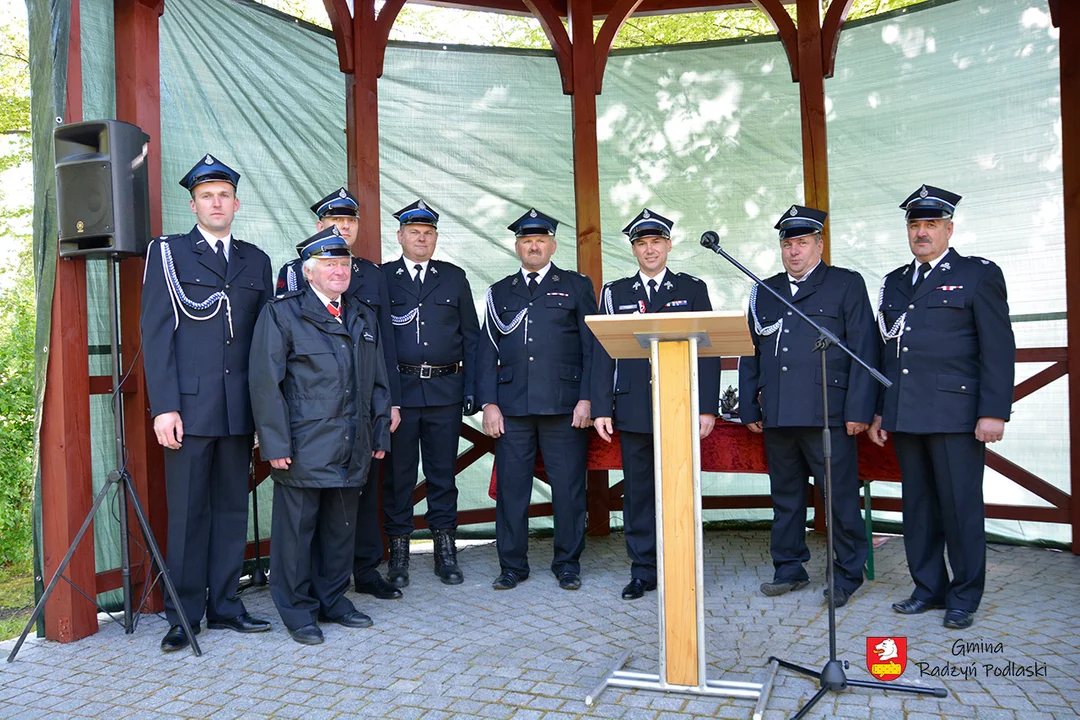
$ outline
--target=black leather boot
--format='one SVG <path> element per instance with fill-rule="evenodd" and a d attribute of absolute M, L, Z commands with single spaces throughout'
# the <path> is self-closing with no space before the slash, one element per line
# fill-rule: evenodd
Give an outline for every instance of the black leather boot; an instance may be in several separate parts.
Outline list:
<path fill-rule="evenodd" d="M 390 554 L 388 565 L 387 581 L 395 588 L 400 589 L 407 587 L 409 583 L 409 570 L 410 540 L 409 535 L 389 536 L 390 548 Z"/>
<path fill-rule="evenodd" d="M 457 563 L 456 555 L 455 530 L 451 529 L 444 530 L 432 529 L 434 544 L 434 572 L 444 584 L 454 585 L 463 583 L 463 575 Z"/>

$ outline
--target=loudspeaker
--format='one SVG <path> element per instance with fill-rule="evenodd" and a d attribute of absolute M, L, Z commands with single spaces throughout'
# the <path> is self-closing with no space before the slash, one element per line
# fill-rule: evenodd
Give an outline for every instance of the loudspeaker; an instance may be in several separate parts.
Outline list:
<path fill-rule="evenodd" d="M 60 257 L 83 256 L 126 256 L 143 254 L 150 236 L 148 167 L 147 158 L 149 138 L 138 126 L 114 120 L 100 120 L 58 126 L 53 132 L 59 227 L 59 253 Z"/>

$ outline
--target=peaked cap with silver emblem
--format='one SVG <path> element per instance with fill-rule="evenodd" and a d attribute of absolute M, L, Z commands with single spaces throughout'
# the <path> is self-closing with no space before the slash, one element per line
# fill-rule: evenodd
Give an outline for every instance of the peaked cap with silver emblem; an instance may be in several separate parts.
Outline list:
<path fill-rule="evenodd" d="M 923 185 L 906 199 L 899 207 L 906 211 L 906 219 L 915 219 L 952 218 L 957 204 L 961 200 L 961 196 L 943 189 L 927 185 Z"/>
<path fill-rule="evenodd" d="M 212 181 L 221 181 L 228 182 L 236 188 L 240 178 L 240 174 L 218 160 L 208 153 L 179 181 L 180 185 L 190 191 L 199 184 Z"/>
<path fill-rule="evenodd" d="M 320 219 L 328 216 L 337 217 L 351 216 L 349 217 L 358 217 L 358 200 L 345 187 L 341 187 L 313 204 L 310 208 L 316 215 Z"/>
<path fill-rule="evenodd" d="M 670 239 L 671 235 L 672 221 L 646 208 L 621 231 L 628 236 L 631 242 L 644 237 L 653 237 L 657 236 Z"/>
<path fill-rule="evenodd" d="M 298 254 L 303 262 L 311 258 L 350 257 L 351 252 L 347 243 L 336 227 L 332 225 L 301 242 L 297 246 Z"/>
<path fill-rule="evenodd" d="M 393 214 L 402 226 L 409 224 L 423 224 L 430 225 L 437 228 L 439 216 L 439 213 L 426 204 L 424 200 L 420 199 Z"/>
<path fill-rule="evenodd" d="M 535 235 L 545 235 L 554 236 L 559 222 L 553 218 L 538 211 L 531 207 L 529 211 L 511 223 L 507 228 L 514 233 L 516 237 Z"/>
<path fill-rule="evenodd" d="M 779 231 L 779 240 L 799 237 L 821 232 L 828 212 L 793 204 L 773 227 Z"/>

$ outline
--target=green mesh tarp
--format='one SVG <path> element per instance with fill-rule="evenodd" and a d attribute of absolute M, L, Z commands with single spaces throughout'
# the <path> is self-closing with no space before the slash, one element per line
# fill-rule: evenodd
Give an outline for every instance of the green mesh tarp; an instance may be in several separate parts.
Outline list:
<path fill-rule="evenodd" d="M 1058 42 L 1042 0 L 928 2 L 912 10 L 848 25 L 841 35 L 835 78 L 826 81 L 833 263 L 861 271 L 875 300 L 881 275 L 910 258 L 899 201 L 924 182 L 962 193 L 953 243 L 962 253 L 990 256 L 1005 269 L 1019 347 L 1065 345 L 1060 113 L 1058 109 Z M 697 239 L 706 228 L 718 231 L 727 250 L 763 276 L 782 268 L 773 225 L 777 213 L 803 198 L 798 89 L 779 41 L 767 39 L 615 52 L 608 62 L 598 113 L 604 280 L 627 275 L 636 267 L 620 229 L 646 205 L 676 221 L 671 266 L 705 278 L 717 309 L 744 309 L 750 282 L 719 258 L 698 248 Z M 506 225 L 532 205 L 562 221 L 556 263 L 575 268 L 570 98 L 563 95 L 551 53 L 391 43 L 379 87 L 382 251 L 387 260 L 399 255 L 392 212 L 421 196 L 441 212 L 438 257 L 466 267 L 479 309 L 485 287 L 518 267 Z M 330 34 L 242 0 L 169 0 L 161 24 L 163 212 L 166 232 L 186 232 L 195 221 L 178 179 L 207 151 L 242 172 L 235 234 L 263 246 L 277 266 L 292 256 L 294 243 L 314 231 L 309 204 L 346 180 L 345 87 Z M 1020 402 L 1003 441 L 992 448 L 1068 492 L 1066 378 Z M 114 110 L 111 0 L 82 0 L 85 117 L 110 117 Z M 490 457 L 459 477 L 461 510 L 489 506 Z M 702 488 L 708 494 L 767 494 L 766 476 L 705 475 Z M 112 465 L 110 408 L 95 398 L 95 484 Z M 1069 541 L 1067 526 L 988 521 L 990 531 L 1026 540 Z M 90 270 L 91 346 L 107 345 L 104 276 Z M 1045 505 L 1028 492 L 988 470 L 987 502 Z M 769 519 L 770 510 L 707 512 L 710 519 Z M 116 552 L 100 541 L 99 568 L 116 565 Z M 1042 365 L 1021 364 L 1017 379 L 1033 375 Z M 878 482 L 874 494 L 897 494 L 898 486 Z M 98 541 L 117 533 L 101 522 Z M 538 483 L 533 500 L 547 501 L 546 489 Z M 721 386 L 736 384 L 735 373 L 727 372 Z"/>

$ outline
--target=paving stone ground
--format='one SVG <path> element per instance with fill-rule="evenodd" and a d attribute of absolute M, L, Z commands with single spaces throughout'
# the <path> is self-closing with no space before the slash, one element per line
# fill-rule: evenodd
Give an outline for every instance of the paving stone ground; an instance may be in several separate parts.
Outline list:
<path fill-rule="evenodd" d="M 358 607 L 373 617 L 376 627 L 360 631 L 325 625 L 326 644 L 313 647 L 297 645 L 286 634 L 265 588 L 244 596 L 249 612 L 274 620 L 273 632 L 255 635 L 204 630 L 199 637 L 205 655 L 161 654 L 158 643 L 168 626 L 162 617 L 144 616 L 133 636 L 107 621 L 97 635 L 68 645 L 30 639 L 14 663 L 0 663 L 0 718 L 81 717 L 120 718 L 339 718 L 555 720 L 578 718 L 645 720 L 752 717 L 753 701 L 609 688 L 590 709 L 583 697 L 625 649 L 634 651 L 628 669 L 656 672 L 657 608 L 655 592 L 636 602 L 621 601 L 619 591 L 630 575 L 621 535 L 589 540 L 583 559 L 583 586 L 578 592 L 561 591 L 548 570 L 552 541 L 541 538 L 530 543 L 533 576 L 514 591 L 494 592 L 489 585 L 499 571 L 494 545 L 469 546 L 458 554 L 467 581 L 461 586 L 443 586 L 431 572 L 430 556 L 413 556 L 412 583 L 400 601 L 376 601 L 367 596 L 352 596 Z M 946 699 L 854 689 L 827 695 L 810 713 L 811 718 L 904 719 L 955 718 L 1003 719 L 1072 718 L 1080 716 L 1080 557 L 1049 550 L 993 545 L 988 550 L 987 592 L 974 627 L 961 632 L 943 629 L 941 610 L 907 618 L 891 612 L 889 604 L 910 594 L 901 538 L 892 538 L 876 551 L 878 575 L 837 612 L 837 656 L 850 662 L 848 678 L 867 680 L 866 637 L 906 636 L 909 660 L 900 682 L 947 688 Z M 765 598 L 756 587 L 771 578 L 767 531 L 729 531 L 705 534 L 705 605 L 710 679 L 762 681 L 770 654 L 821 669 L 828 657 L 827 612 L 822 602 L 824 540 L 812 534 L 811 587 L 779 598 Z M 781 670 L 765 718 L 788 718 L 817 690 L 815 681 Z M 1038 677 L 1008 677 L 1001 670 L 1018 666 L 1039 669 Z M 943 670 L 967 674 L 939 678 L 928 673 Z M 957 641 L 977 646 L 964 654 Z M 15 641 L 0 644 L 5 657 Z"/>

